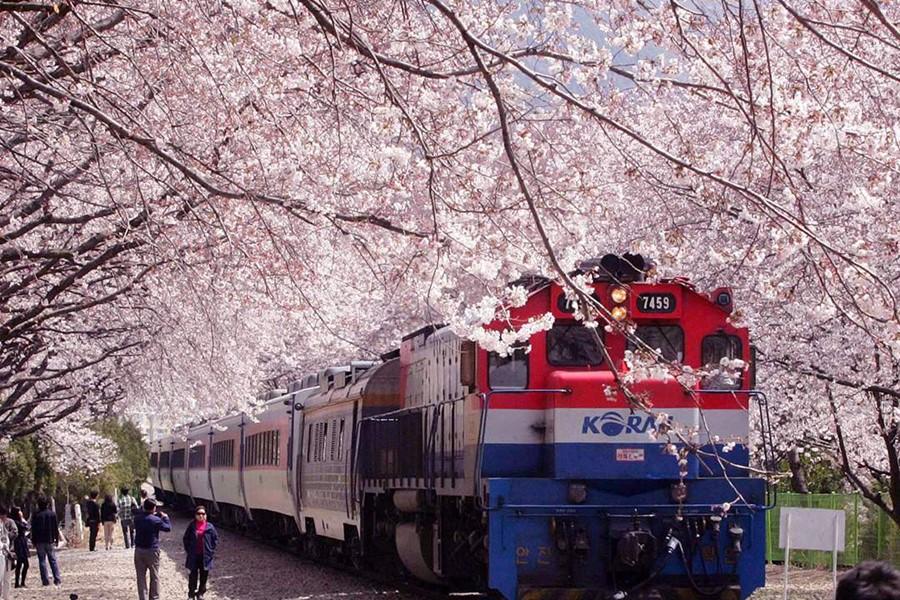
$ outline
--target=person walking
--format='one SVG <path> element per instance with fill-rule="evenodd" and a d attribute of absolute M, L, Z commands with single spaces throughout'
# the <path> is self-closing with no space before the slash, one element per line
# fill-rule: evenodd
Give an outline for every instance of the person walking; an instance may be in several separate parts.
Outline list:
<path fill-rule="evenodd" d="M 59 528 L 56 514 L 49 507 L 49 500 L 43 496 L 37 499 L 38 512 L 31 517 L 31 533 L 32 541 L 37 553 L 42 585 L 46 586 L 50 584 L 47 568 L 48 561 L 53 578 L 53 583 L 57 586 L 61 584 L 61 577 L 56 555 L 56 546 L 59 541 Z"/>
<path fill-rule="evenodd" d="M 128 487 L 123 487 L 119 490 L 121 494 L 118 500 L 118 515 L 121 526 L 126 550 L 134 544 L 134 518 L 133 514 L 135 509 L 139 508 L 138 504 L 134 497 L 130 495 L 130 491 Z"/>
<path fill-rule="evenodd" d="M 218 535 L 215 527 L 207 521 L 206 507 L 200 505 L 195 508 L 195 519 L 187 527 L 183 537 L 183 543 L 186 554 L 185 566 L 189 571 L 188 599 L 202 600 L 206 592 L 209 571 L 211 570 L 218 541 Z"/>
<path fill-rule="evenodd" d="M 13 569 L 15 555 L 13 546 L 17 533 L 17 529 L 13 521 L 9 518 L 8 511 L 5 506 L 0 506 L 0 600 L 10 600 L 10 573 Z"/>
<path fill-rule="evenodd" d="M 24 518 L 22 508 L 14 507 L 12 511 L 11 517 L 17 528 L 17 536 L 14 543 L 14 547 L 16 559 L 14 582 L 14 588 L 26 588 L 25 581 L 29 566 L 29 559 L 28 536 L 30 528 L 29 524 Z"/>
<path fill-rule="evenodd" d="M 86 502 L 86 524 L 89 529 L 89 551 L 96 551 L 96 545 L 101 519 L 100 507 L 97 501 L 99 495 L 98 491 L 94 490 L 89 493 L 89 497 Z"/>
<path fill-rule="evenodd" d="M 117 519 L 118 507 L 111 494 L 106 494 L 100 509 L 104 533 L 104 541 L 106 550 L 111 550 L 113 545 L 113 538 L 114 528 Z"/>
<path fill-rule="evenodd" d="M 159 532 L 171 532 L 171 523 L 168 516 L 164 512 L 159 511 L 155 501 L 148 498 L 143 502 L 143 510 L 135 514 L 134 521 L 135 532 L 134 549 L 134 561 L 136 573 L 139 600 L 148 600 L 147 572 L 149 571 L 149 600 L 159 600 L 159 567 L 160 561 Z"/>

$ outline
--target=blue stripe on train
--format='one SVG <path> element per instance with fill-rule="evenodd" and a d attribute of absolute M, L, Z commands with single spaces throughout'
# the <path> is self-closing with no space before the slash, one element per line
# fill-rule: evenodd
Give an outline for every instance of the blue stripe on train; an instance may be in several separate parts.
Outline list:
<path fill-rule="evenodd" d="M 635 478 L 645 479 L 677 479 L 679 475 L 678 458 L 663 452 L 664 444 L 618 444 L 571 443 L 567 444 L 486 444 L 484 448 L 483 465 L 483 475 L 490 477 L 528 477 L 543 476 L 557 478 L 625 479 Z M 687 468 L 689 480 L 699 477 L 721 477 L 723 465 L 729 476 L 747 476 L 747 471 L 739 466 L 748 464 L 749 454 L 746 446 L 737 446 L 725 453 L 720 444 L 717 449 L 723 461 L 721 466 L 711 446 L 702 446 L 700 455 L 689 453 Z"/>

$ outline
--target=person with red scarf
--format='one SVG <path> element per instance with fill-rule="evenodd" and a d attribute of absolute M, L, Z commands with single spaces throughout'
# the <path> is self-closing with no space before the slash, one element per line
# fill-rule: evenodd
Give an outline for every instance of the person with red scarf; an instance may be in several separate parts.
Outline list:
<path fill-rule="evenodd" d="M 211 570 L 218 541 L 218 535 L 214 526 L 207 521 L 207 516 L 205 507 L 201 505 L 195 508 L 195 519 L 188 526 L 183 537 L 183 543 L 186 554 L 185 567 L 190 570 L 188 599 L 202 600 L 206 591 L 209 572 Z"/>

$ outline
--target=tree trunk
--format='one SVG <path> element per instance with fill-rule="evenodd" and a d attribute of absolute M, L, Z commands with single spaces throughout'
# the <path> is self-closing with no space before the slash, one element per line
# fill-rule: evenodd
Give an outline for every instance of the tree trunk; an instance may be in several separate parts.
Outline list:
<path fill-rule="evenodd" d="M 809 492 L 804 469 L 800 459 L 800 453 L 798 448 L 794 445 L 787 454 L 787 458 L 792 475 L 791 478 L 791 491 L 797 493 L 809 494 Z"/>

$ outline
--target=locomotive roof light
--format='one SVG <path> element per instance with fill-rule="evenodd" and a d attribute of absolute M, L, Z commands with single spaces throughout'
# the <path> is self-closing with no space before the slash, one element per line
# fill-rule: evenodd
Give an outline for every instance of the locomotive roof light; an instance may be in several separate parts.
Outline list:
<path fill-rule="evenodd" d="M 615 287 L 610 291 L 610 296 L 614 303 L 620 304 L 626 301 L 628 297 L 628 293 L 626 289 L 622 287 Z"/>
<path fill-rule="evenodd" d="M 627 309 L 622 306 L 616 306 L 611 309 L 610 314 L 612 318 L 616 321 L 623 321 L 628 315 Z"/>
<path fill-rule="evenodd" d="M 730 314 L 734 308 L 734 298 L 731 289 L 726 287 L 721 287 L 714 290 L 709 296 L 713 303 L 721 309 Z"/>

